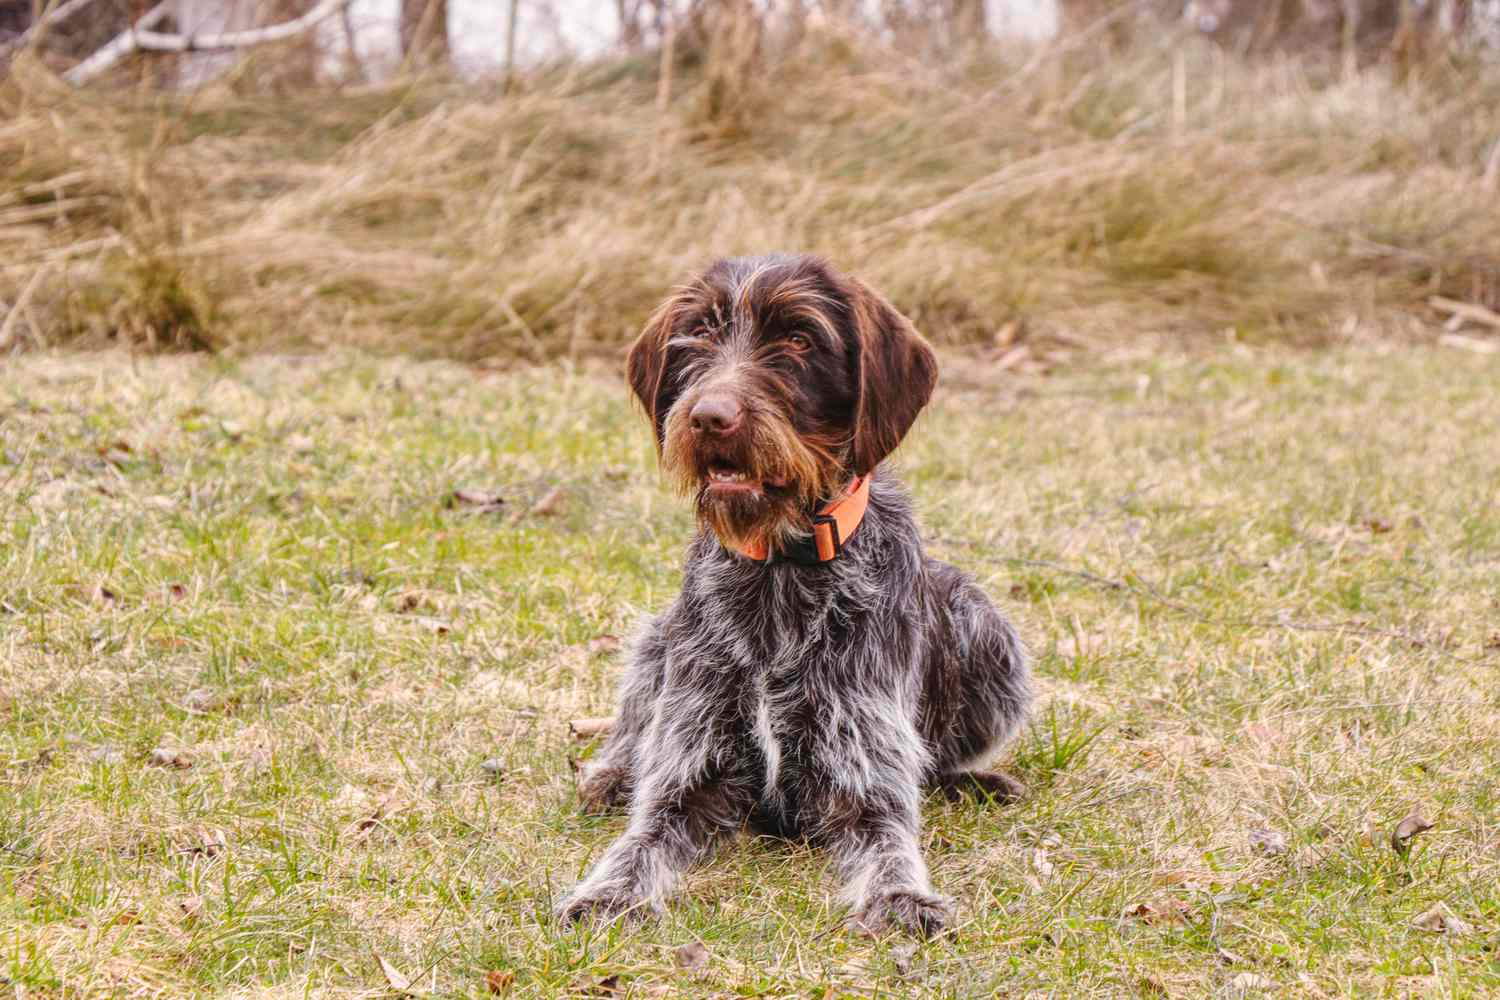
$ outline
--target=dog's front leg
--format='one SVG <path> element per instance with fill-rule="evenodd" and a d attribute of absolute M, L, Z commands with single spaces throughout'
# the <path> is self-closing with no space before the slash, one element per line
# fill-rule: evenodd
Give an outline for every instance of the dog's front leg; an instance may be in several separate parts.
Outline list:
<path fill-rule="evenodd" d="M 877 935 L 893 928 L 928 937 L 942 930 L 951 914 L 951 902 L 933 892 L 919 846 L 920 825 L 914 790 L 911 795 L 880 792 L 860 801 L 845 802 L 845 818 L 831 831 L 830 844 L 846 883 L 846 894 L 852 906 L 850 924 L 857 931 Z"/>
<path fill-rule="evenodd" d="M 846 707 L 850 728 L 825 734 L 818 751 L 820 769 L 828 779 L 819 803 L 819 825 L 824 839 L 834 856 L 846 884 L 845 894 L 852 907 L 850 926 L 864 933 L 877 934 L 893 928 L 927 937 L 940 931 L 950 917 L 951 903 L 933 891 L 920 849 L 920 785 L 925 763 L 923 745 L 905 713 L 896 708 L 900 700 L 869 699 Z"/>
<path fill-rule="evenodd" d="M 712 730 L 690 724 L 653 727 L 636 759 L 640 770 L 631 804 L 629 826 L 588 874 L 555 908 L 557 917 L 567 923 L 590 917 L 608 921 L 628 913 L 658 912 L 684 872 L 709 852 L 716 840 L 740 828 L 749 809 L 749 797 L 742 784 L 716 773 L 709 750 L 716 740 Z"/>
<path fill-rule="evenodd" d="M 666 646 L 660 619 L 652 619 L 645 622 L 632 645 L 626 670 L 620 685 L 618 714 L 615 726 L 597 755 L 579 768 L 577 788 L 581 808 L 585 813 L 598 814 L 629 804 L 635 782 L 636 760 L 640 745 L 653 716 L 654 707 L 663 683 L 666 657 Z"/>

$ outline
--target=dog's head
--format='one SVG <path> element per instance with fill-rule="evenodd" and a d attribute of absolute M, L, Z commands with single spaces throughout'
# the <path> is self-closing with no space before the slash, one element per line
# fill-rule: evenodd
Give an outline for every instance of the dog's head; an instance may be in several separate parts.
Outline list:
<path fill-rule="evenodd" d="M 877 293 L 810 256 L 777 256 L 720 260 L 663 302 L 633 347 L 627 365 L 630 384 L 653 423 L 664 469 L 684 492 L 696 497 L 698 515 L 728 545 L 759 539 L 775 542 L 809 530 L 814 506 L 839 494 L 854 476 L 870 473 L 901 441 L 932 392 L 936 379 L 936 357 L 910 323 Z"/>

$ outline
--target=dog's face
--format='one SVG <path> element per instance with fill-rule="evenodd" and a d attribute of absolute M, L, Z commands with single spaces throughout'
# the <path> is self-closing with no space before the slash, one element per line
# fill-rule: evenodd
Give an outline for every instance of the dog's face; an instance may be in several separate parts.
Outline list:
<path fill-rule="evenodd" d="M 683 491 L 696 497 L 698 515 L 728 545 L 810 531 L 812 510 L 819 502 L 838 495 L 852 477 L 868 473 L 898 445 L 929 398 L 936 380 L 936 357 L 911 324 L 877 293 L 810 256 L 778 256 L 721 260 L 670 297 L 656 312 L 629 353 L 628 381 L 651 418 L 665 471 Z"/>

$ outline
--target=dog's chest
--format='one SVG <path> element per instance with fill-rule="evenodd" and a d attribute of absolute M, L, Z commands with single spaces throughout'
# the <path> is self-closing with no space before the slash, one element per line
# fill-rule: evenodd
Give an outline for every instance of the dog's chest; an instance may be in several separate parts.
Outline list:
<path fill-rule="evenodd" d="M 838 714 L 836 693 L 819 690 L 815 665 L 804 664 L 793 670 L 763 669 L 752 673 L 742 704 L 744 738 L 752 748 L 752 779 L 758 784 L 760 801 L 772 811 L 790 816 L 798 813 L 811 783 L 815 784 L 831 763 L 818 750 L 827 744 L 822 732 L 830 717 Z"/>

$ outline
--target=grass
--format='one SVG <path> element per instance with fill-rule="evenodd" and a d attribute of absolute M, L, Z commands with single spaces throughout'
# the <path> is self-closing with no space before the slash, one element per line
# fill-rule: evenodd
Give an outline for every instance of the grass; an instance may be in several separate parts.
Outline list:
<path fill-rule="evenodd" d="M 1126 342 L 1182 346 L 1238 341 L 1313 344 L 1433 341 L 1443 318 L 1427 306 L 1433 294 L 1500 308 L 1500 211 L 1496 200 L 1500 65 L 1476 55 L 1442 55 L 1400 74 L 1381 62 L 1347 73 L 1333 54 L 1244 58 L 1165 25 L 1120 48 L 1062 45 L 1049 53 L 993 46 L 919 57 L 826 25 L 795 40 L 767 38 L 750 62 L 685 45 L 659 111 L 656 54 L 539 70 L 508 91 L 423 77 L 365 89 L 269 91 L 253 67 L 190 100 L 117 83 L 77 92 L 24 58 L 0 85 L 0 311 L 12 315 L 0 351 L 72 343 L 229 350 L 342 347 L 463 359 L 572 359 L 617 350 L 639 327 L 665 285 L 718 254 L 792 249 L 821 251 L 884 290 L 938 343 L 1025 347 L 1034 366 Z"/>
<path fill-rule="evenodd" d="M 868 996 L 1490 996 L 1500 989 L 1500 604 L 1500 454 L 1493 446 L 1500 358 L 1426 351 L 1241 352 L 1116 363 L 1045 379 L 956 364 L 900 458 L 936 553 L 967 567 L 1014 613 L 1037 656 L 1041 704 L 1007 762 L 1032 791 L 1019 806 L 927 802 L 925 847 L 938 886 L 959 902 L 955 932 L 921 947 L 846 935 L 826 857 L 799 847 L 744 841 L 694 876 L 661 922 L 600 935 L 560 932 L 542 915 L 622 825 L 575 812 L 566 721 L 610 711 L 618 635 L 674 594 L 690 516 L 658 483 L 648 437 L 617 379 L 581 365 L 514 372 L 339 353 L 311 358 L 30 354 L 0 370 L 0 977 L 24 996 L 368 996 L 390 991 L 377 957 L 437 996 L 519 995 Z M 508 502 L 499 514 L 446 505 L 455 487 L 498 489 Z M 1395 852 L 1390 833 L 1413 810 L 1436 824 Z M 1461 924 L 1437 934 L 1412 923 L 1440 903 Z M 699 941 L 709 954 L 700 970 L 680 969 L 674 950 Z"/>

